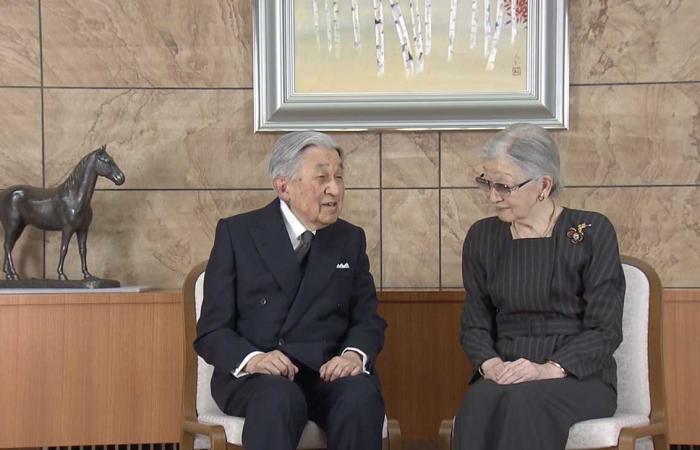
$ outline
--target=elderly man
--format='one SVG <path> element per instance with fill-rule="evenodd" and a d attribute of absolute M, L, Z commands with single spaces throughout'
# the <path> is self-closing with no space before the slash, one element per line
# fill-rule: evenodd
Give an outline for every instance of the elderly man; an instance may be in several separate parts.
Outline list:
<path fill-rule="evenodd" d="M 333 139 L 322 133 L 308 131 L 285 134 L 275 144 L 269 166 L 273 186 L 278 198 L 264 208 L 224 219 L 218 223 L 215 240 L 206 272 L 203 305 L 194 349 L 215 368 L 211 384 L 213 398 L 225 413 L 246 418 L 242 442 L 246 450 L 280 450 L 296 448 L 307 420 L 313 420 L 326 431 L 329 450 L 353 449 L 362 450 L 380 449 L 384 407 L 374 363 L 383 343 L 386 323 L 377 313 L 377 299 L 366 253 L 366 240 L 363 230 L 339 218 L 344 198 L 343 153 Z"/>

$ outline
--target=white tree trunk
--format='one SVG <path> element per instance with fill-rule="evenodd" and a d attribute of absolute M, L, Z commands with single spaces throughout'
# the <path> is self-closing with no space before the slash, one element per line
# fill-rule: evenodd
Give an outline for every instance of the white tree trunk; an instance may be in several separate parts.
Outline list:
<path fill-rule="evenodd" d="M 497 5 L 497 10 L 495 28 L 490 52 L 486 68 L 487 71 L 493 71 L 495 67 L 496 56 L 497 54 L 501 31 L 503 27 L 504 9 L 504 0 L 498 0 Z"/>
<path fill-rule="evenodd" d="M 341 39 L 340 32 L 339 13 L 339 9 L 338 0 L 333 0 L 333 35 L 334 53 L 336 57 L 340 55 L 340 47 Z"/>
<path fill-rule="evenodd" d="M 332 21 L 331 10 L 329 6 L 329 0 L 325 0 L 324 2 L 326 21 L 326 30 L 328 49 L 329 52 L 332 52 L 333 46 L 333 40 Z"/>
<path fill-rule="evenodd" d="M 489 53 L 489 45 L 491 37 L 490 6 L 490 0 L 484 0 L 484 57 L 488 57 Z"/>
<path fill-rule="evenodd" d="M 415 70 L 419 73 L 423 72 L 424 68 L 424 57 L 423 44 L 422 25 L 420 13 L 420 9 L 415 4 L 415 0 L 409 0 L 409 5 L 411 12 L 411 18 L 413 37 L 414 46 L 416 58 L 415 61 Z"/>
<path fill-rule="evenodd" d="M 472 0 L 471 5 L 471 23 L 470 42 L 469 49 L 475 49 L 476 45 L 478 30 L 478 13 L 477 9 L 478 5 L 478 0 Z"/>
<path fill-rule="evenodd" d="M 313 19 L 314 25 L 315 36 L 316 40 L 317 48 L 320 47 L 320 37 L 319 16 L 317 0 L 312 0 Z"/>
<path fill-rule="evenodd" d="M 353 25 L 354 41 L 354 46 L 357 50 L 361 47 L 360 26 L 359 15 L 359 11 L 358 7 L 357 0 L 352 0 L 351 5 Z"/>
<path fill-rule="evenodd" d="M 432 0 L 424 0 L 425 16 L 424 20 L 425 26 L 425 54 L 430 56 L 432 44 Z"/>
<path fill-rule="evenodd" d="M 377 75 L 381 77 L 384 73 L 384 36 L 383 21 L 384 23 L 383 14 L 383 0 L 373 0 L 374 13 L 375 19 L 375 37 L 376 53 Z"/>
<path fill-rule="evenodd" d="M 514 44 L 517 34 L 517 0 L 511 0 L 510 6 L 511 26 L 511 44 Z"/>
<path fill-rule="evenodd" d="M 410 46 L 409 38 L 404 19 L 402 15 L 400 5 L 398 4 L 398 0 L 389 0 L 399 41 L 400 41 L 406 75 L 409 76 L 413 70 L 413 58 Z"/>
<path fill-rule="evenodd" d="M 456 23 L 456 16 L 457 0 L 450 0 L 450 7 L 448 27 L 448 51 L 447 60 L 450 61 L 453 59 L 454 49 L 455 27 Z"/>

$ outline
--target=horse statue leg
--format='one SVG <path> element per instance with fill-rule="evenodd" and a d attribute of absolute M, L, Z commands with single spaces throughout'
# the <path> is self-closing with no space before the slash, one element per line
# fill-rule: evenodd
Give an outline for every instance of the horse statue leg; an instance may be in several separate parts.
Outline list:
<path fill-rule="evenodd" d="M 86 245 L 88 230 L 87 226 L 83 229 L 80 229 L 76 232 L 78 240 L 79 252 L 80 254 L 82 271 L 84 279 L 94 278 L 90 273 L 89 273 L 86 260 L 87 256 L 87 250 Z"/>
<path fill-rule="evenodd" d="M 58 277 L 59 280 L 68 280 L 64 272 L 64 262 L 67 252 L 70 240 L 74 232 L 74 229 L 64 229 L 62 232 L 59 262 L 57 269 Z"/>
<path fill-rule="evenodd" d="M 11 254 L 16 243 L 23 231 L 26 225 L 20 221 L 17 221 L 13 223 L 4 223 L 5 232 L 4 243 L 4 271 L 8 280 L 19 280 L 20 278 L 16 271 Z"/>

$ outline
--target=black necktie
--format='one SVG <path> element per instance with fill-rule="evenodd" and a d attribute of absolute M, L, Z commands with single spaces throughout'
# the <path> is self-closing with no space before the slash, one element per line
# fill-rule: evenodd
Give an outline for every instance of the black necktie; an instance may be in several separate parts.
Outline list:
<path fill-rule="evenodd" d="M 307 231 L 303 232 L 301 236 L 301 244 L 295 251 L 297 258 L 300 263 L 304 260 L 309 251 L 311 246 L 312 240 L 314 236 L 312 232 L 307 230 Z"/>

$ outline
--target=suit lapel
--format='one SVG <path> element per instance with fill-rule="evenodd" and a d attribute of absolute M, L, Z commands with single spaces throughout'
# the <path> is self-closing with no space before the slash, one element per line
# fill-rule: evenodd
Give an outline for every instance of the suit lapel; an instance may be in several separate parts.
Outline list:
<path fill-rule="evenodd" d="M 256 247 L 266 265 L 289 299 L 293 300 L 299 286 L 301 276 L 299 266 L 282 217 L 278 198 L 263 209 L 258 221 L 251 228 L 251 233 Z"/>
<path fill-rule="evenodd" d="M 295 298 L 280 332 L 282 335 L 296 324 L 311 305 L 316 301 L 319 294 L 326 285 L 335 270 L 343 249 L 342 242 L 334 231 L 336 225 L 331 225 L 325 228 L 318 230 L 312 244 L 306 265 L 306 270 Z"/>

